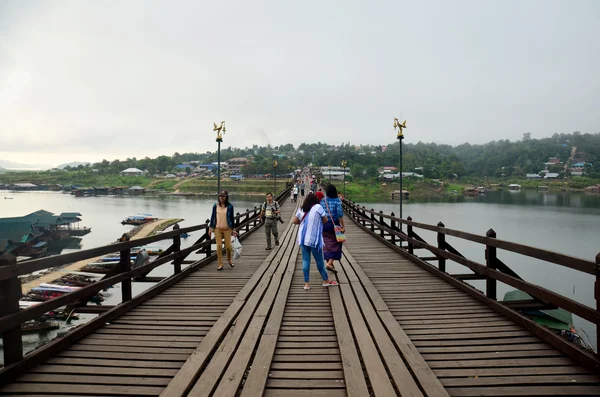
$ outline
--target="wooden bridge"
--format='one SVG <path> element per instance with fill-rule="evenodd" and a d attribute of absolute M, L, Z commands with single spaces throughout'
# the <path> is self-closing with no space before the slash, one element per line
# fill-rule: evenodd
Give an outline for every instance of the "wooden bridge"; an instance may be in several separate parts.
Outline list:
<path fill-rule="evenodd" d="M 233 267 L 217 273 L 214 253 L 205 233 L 191 248 L 181 249 L 179 234 L 207 228 L 204 224 L 139 240 L 18 264 L 5 254 L 0 259 L 0 320 L 6 366 L 0 373 L 0 395 L 71 396 L 298 396 L 545 396 L 600 395 L 599 356 L 584 350 L 530 321 L 515 309 L 562 307 L 598 325 L 600 312 L 525 281 L 501 261 L 499 251 L 506 250 L 575 269 L 596 278 L 596 299 L 600 299 L 599 261 L 591 262 L 495 239 L 492 231 L 483 237 L 431 225 L 426 225 L 367 210 L 345 201 L 347 244 L 336 277 L 341 286 L 322 288 L 314 263 L 311 270 L 312 290 L 304 291 L 301 260 L 296 242 L 297 228 L 288 222 L 280 228 L 280 247 L 267 252 L 256 208 L 235 217 L 244 243 L 243 257 Z M 17 276 L 36 270 L 120 250 L 122 261 L 120 267 L 96 284 L 18 312 L 19 286 Z M 85 300 L 103 288 L 121 282 L 122 304 L 104 309 L 97 318 L 23 357 L 20 323 L 63 305 L 90 312 Z M 166 238 L 173 239 L 173 245 L 154 262 L 132 270 L 129 264 L 129 248 Z M 464 257 L 445 240 L 447 235 L 485 246 L 486 264 L 479 264 Z M 514 302 L 511 307 L 496 301 L 496 281 L 504 282 L 533 296 L 535 300 Z M 165 279 L 146 276 L 154 267 L 172 262 L 175 274 Z M 464 265 L 473 272 L 451 276 L 445 270 L 447 259 Z M 132 296 L 131 282 L 157 282 L 153 287 L 136 296 Z M 437 232 L 436 244 L 429 244 L 415 232 L 419 228 Z M 282 206 L 283 218 L 289 221 L 298 204 L 287 202 Z M 463 280 L 486 279 L 486 290 L 481 293 Z M 280 203 L 289 195 L 288 190 L 279 197 Z M 405 233 L 397 227 L 403 222 Z M 430 256 L 416 255 L 419 250 Z"/>

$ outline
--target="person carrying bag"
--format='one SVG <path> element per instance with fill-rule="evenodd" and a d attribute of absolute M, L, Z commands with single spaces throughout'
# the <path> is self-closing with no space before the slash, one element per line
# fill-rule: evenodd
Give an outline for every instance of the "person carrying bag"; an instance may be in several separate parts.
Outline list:
<path fill-rule="evenodd" d="M 335 260 L 341 260 L 342 249 L 342 245 L 346 240 L 342 206 L 337 194 L 337 189 L 333 184 L 329 184 L 326 190 L 326 197 L 321 200 L 321 205 L 326 208 L 329 216 L 328 221 L 323 227 L 324 257 L 327 262 L 326 268 L 331 271 L 336 272 L 334 265 Z"/>

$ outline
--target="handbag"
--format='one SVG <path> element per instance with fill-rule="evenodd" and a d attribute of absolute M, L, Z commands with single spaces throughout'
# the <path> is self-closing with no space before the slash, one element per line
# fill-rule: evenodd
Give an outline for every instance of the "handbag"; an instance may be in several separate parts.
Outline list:
<path fill-rule="evenodd" d="M 334 230 L 337 242 L 342 243 L 347 241 L 346 237 L 344 232 L 342 232 L 343 227 L 340 225 L 336 225 L 330 211 L 327 200 L 325 199 L 327 210 L 334 226 Z"/>

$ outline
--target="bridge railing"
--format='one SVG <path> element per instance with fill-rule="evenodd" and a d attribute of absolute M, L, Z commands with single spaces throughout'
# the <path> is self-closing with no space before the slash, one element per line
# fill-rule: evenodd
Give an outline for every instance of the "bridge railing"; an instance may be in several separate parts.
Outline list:
<path fill-rule="evenodd" d="M 182 228 L 176 223 L 171 231 L 152 236 L 129 241 L 127 236 L 123 235 L 117 243 L 71 253 L 31 260 L 17 263 L 16 257 L 6 252 L 0 255 L 0 333 L 3 343 L 5 370 L 0 371 L 0 381 L 6 368 L 23 360 L 23 352 L 21 324 L 39 317 L 48 312 L 67 306 L 78 311 L 93 313 L 105 313 L 113 311 L 113 316 L 123 310 L 118 307 L 133 300 L 131 280 L 139 282 L 162 282 L 182 272 L 182 264 L 191 263 L 202 265 L 212 260 L 216 253 L 210 249 L 215 240 L 208 237 L 208 219 L 205 224 Z M 18 307 L 22 294 L 19 276 L 46 269 L 58 267 L 82 260 L 94 258 L 119 251 L 120 259 L 119 264 L 109 273 L 97 282 L 22 310 Z M 154 260 L 132 269 L 130 258 L 131 248 L 169 239 L 173 240 L 171 246 Z M 86 310 L 87 301 L 99 292 L 121 282 L 122 302 L 118 306 L 101 306 L 96 310 Z M 255 207 L 241 214 L 237 213 L 234 218 L 235 228 L 242 240 L 260 225 L 260 207 Z M 173 264 L 173 275 L 167 278 L 153 277 L 145 277 L 149 272 L 158 267 L 169 262 Z M 195 231 L 204 231 L 201 237 L 189 247 L 181 249 L 181 234 Z M 94 324 L 88 323 L 78 329 L 77 338 L 81 338 L 95 329 L 104 322 L 100 320 Z M 204 259 L 195 261 L 184 261 L 193 251 L 206 254 Z M 275 198 L 281 202 L 289 196 L 291 189 L 288 187 Z M 69 334 L 62 339 L 68 339 Z"/>
<path fill-rule="evenodd" d="M 600 368 L 600 360 L 598 354 L 594 356 L 582 349 L 578 348 L 544 328 L 538 326 L 530 327 L 534 323 L 509 308 L 551 308 L 560 307 L 595 324 L 597 345 L 600 346 L 600 252 L 596 257 L 594 262 L 513 242 L 497 239 L 494 230 L 490 229 L 484 236 L 447 228 L 441 221 L 436 225 L 414 222 L 410 217 L 403 219 L 395 217 L 394 213 L 388 214 L 361 206 L 345 199 L 343 202 L 345 211 L 359 226 L 387 242 L 396 249 L 406 255 L 428 270 L 435 269 L 437 274 L 506 315 L 527 326 L 532 332 L 554 344 L 566 353 L 596 368 Z M 595 309 L 552 291 L 524 280 L 513 271 L 498 257 L 498 250 L 514 253 L 563 266 L 595 277 L 594 296 L 596 303 Z M 467 258 L 446 241 L 446 235 L 482 245 L 485 250 L 485 265 Z M 497 302 L 497 281 L 502 282 L 526 293 L 533 297 L 533 301 Z M 449 275 L 446 271 L 446 260 L 450 260 L 471 270 L 472 274 Z M 418 235 L 415 228 L 437 233 L 437 244 L 430 244 Z M 463 282 L 463 280 L 486 280 L 486 289 L 485 294 Z M 424 257 L 415 255 L 415 249 L 425 249 L 435 256 Z M 406 225 L 406 232 L 402 231 L 399 225 Z M 428 262 L 437 261 L 437 268 Z"/>

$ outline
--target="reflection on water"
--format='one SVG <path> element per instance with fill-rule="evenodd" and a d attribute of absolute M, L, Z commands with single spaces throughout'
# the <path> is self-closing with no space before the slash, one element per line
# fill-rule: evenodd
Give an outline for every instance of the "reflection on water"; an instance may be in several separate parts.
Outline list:
<path fill-rule="evenodd" d="M 415 197 L 403 201 L 405 205 L 410 205 L 414 203 L 465 203 L 470 202 L 511 205 L 550 206 L 578 208 L 600 208 L 600 195 L 576 192 L 539 191 L 532 189 L 527 190 L 513 191 L 508 190 L 492 191 L 486 193 L 478 196 L 470 196 L 460 193 L 441 196 L 423 197 Z M 365 203 L 378 202 L 383 202 L 379 200 L 374 201 L 367 196 L 347 197 L 355 202 Z M 396 201 L 387 200 L 382 203 L 391 203 Z"/>

